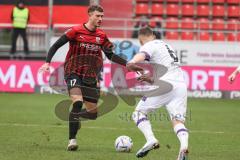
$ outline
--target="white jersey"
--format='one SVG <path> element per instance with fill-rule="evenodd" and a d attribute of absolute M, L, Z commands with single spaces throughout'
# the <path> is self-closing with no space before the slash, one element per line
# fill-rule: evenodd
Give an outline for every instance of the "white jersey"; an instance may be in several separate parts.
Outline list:
<path fill-rule="evenodd" d="M 146 43 L 140 48 L 140 52 L 145 54 L 146 56 L 146 60 L 147 60 L 151 63 L 155 63 L 163 65 L 167 67 L 167 68 L 171 67 L 173 63 L 178 63 L 178 60 L 176 55 L 172 47 L 168 44 L 160 40 L 154 40 Z"/>
<path fill-rule="evenodd" d="M 136 108 L 136 110 L 142 113 L 147 114 L 152 111 L 153 111 L 162 106 L 166 106 L 168 112 L 171 118 L 176 120 L 185 121 L 186 110 L 187 104 L 187 86 L 184 80 L 183 73 L 179 66 L 179 62 L 177 57 L 172 47 L 168 44 L 162 41 L 158 40 L 153 40 L 143 45 L 140 49 L 140 53 L 144 53 L 146 60 L 150 62 L 153 67 L 153 74 L 154 82 L 160 80 L 165 83 L 159 84 L 159 90 L 155 91 L 151 94 L 147 94 L 141 99 Z M 169 83 L 171 87 L 167 87 Z M 161 71 L 164 70 L 164 72 Z"/>
<path fill-rule="evenodd" d="M 179 67 L 179 61 L 177 56 L 175 52 L 172 47 L 168 44 L 160 40 L 154 40 L 144 44 L 140 49 L 140 53 L 144 53 L 146 57 L 146 59 L 145 60 L 149 62 L 153 67 L 153 75 L 154 79 L 171 80 L 181 81 L 185 80 L 183 78 L 182 70 Z M 164 65 L 168 69 L 167 73 L 162 76 L 161 71 L 162 73 L 163 68 L 159 66 Z"/>

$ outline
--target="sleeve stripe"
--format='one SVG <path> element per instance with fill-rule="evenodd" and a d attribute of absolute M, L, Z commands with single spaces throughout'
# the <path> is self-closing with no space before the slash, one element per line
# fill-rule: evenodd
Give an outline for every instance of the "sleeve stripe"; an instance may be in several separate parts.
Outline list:
<path fill-rule="evenodd" d="M 150 61 L 151 56 L 145 51 L 143 51 L 139 52 L 145 54 L 145 59 L 146 61 Z"/>

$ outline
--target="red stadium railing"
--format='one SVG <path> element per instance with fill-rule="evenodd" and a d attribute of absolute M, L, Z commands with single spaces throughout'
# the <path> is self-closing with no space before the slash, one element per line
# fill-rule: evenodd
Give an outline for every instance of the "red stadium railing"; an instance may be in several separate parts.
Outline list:
<path fill-rule="evenodd" d="M 44 24 L 29 24 L 27 30 L 27 34 L 28 38 L 29 48 L 31 52 L 41 52 L 45 53 L 46 52 L 49 41 L 48 40 L 48 26 Z M 11 34 L 12 24 L 8 23 L 0 23 L 0 51 L 4 53 L 0 53 L 2 54 L 8 54 L 9 51 L 11 46 Z M 18 38 L 17 45 L 17 50 L 23 50 L 23 42 L 21 38 Z"/>
<path fill-rule="evenodd" d="M 211 41 L 224 41 L 235 42 L 240 41 L 240 22 L 233 18 L 226 20 L 227 21 L 217 18 L 212 21 L 206 18 L 195 19 L 188 17 L 179 20 L 176 16 L 171 18 L 164 19 L 160 18 L 150 18 L 152 19 L 144 18 L 140 19 L 140 18 L 131 19 L 119 18 L 105 18 L 102 28 L 108 35 L 111 38 L 136 38 L 133 33 L 136 33 L 140 26 L 149 25 L 153 27 L 155 31 L 157 31 L 162 35 L 162 39 L 179 40 Z M 46 24 L 40 25 L 35 25 L 29 24 L 27 31 L 28 33 L 29 47 L 31 51 L 36 52 L 40 51 L 45 54 L 50 44 L 50 40 L 52 36 L 59 36 L 63 34 L 68 28 L 78 24 L 54 24 L 50 29 Z M 0 24 L 0 51 L 7 52 L 10 50 L 11 30 L 11 24 L 4 23 L 6 24 Z M 18 44 L 19 50 L 23 49 L 23 45 L 21 39 L 19 39 Z"/>
<path fill-rule="evenodd" d="M 111 37 L 131 38 L 133 32 L 138 30 L 138 27 L 146 25 L 150 25 L 155 30 L 161 33 L 163 39 L 168 39 L 168 32 L 174 33 L 176 40 L 187 40 L 189 39 L 184 36 L 181 35 L 191 35 L 189 40 L 203 40 L 224 41 L 240 41 L 240 21 L 236 21 L 235 19 L 230 19 L 226 21 L 221 19 L 217 18 L 212 21 L 207 20 L 209 19 L 203 18 L 196 19 L 185 17 L 187 18 L 180 19 L 173 17 L 165 19 L 159 18 L 153 18 L 149 19 L 145 17 L 145 18 L 126 19 L 116 18 L 105 18 L 104 21 L 103 28 L 109 35 Z M 223 34 L 224 38 L 219 38 L 221 39 L 216 38 L 215 34 L 220 32 Z M 209 38 L 204 38 L 202 32 L 206 32 Z M 233 36 L 232 38 L 228 39 L 229 35 Z M 184 37 L 183 39 L 180 37 Z"/>

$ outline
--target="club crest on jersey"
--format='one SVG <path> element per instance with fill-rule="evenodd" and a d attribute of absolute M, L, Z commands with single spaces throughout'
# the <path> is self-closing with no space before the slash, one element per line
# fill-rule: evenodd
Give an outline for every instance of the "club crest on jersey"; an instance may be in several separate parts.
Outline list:
<path fill-rule="evenodd" d="M 100 39 L 101 41 L 100 37 L 96 37 L 96 43 L 99 44 L 100 44 Z"/>

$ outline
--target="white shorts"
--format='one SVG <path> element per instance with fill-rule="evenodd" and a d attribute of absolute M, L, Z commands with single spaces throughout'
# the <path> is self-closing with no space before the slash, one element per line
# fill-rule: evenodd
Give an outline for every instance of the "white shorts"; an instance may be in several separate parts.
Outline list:
<path fill-rule="evenodd" d="M 149 97 L 143 96 L 143 97 L 138 104 L 135 110 L 141 112 L 145 114 L 147 114 L 150 112 L 154 111 L 159 108 L 163 106 L 165 106 L 169 114 L 171 119 L 175 119 L 183 122 L 185 121 L 187 105 L 187 87 L 185 82 L 181 82 L 177 81 L 177 82 L 172 81 L 168 81 L 172 86 L 173 87 L 172 90 L 167 93 L 164 94 L 159 96 Z"/>

